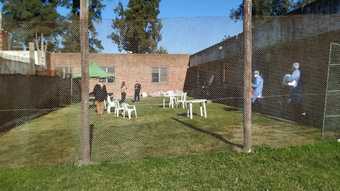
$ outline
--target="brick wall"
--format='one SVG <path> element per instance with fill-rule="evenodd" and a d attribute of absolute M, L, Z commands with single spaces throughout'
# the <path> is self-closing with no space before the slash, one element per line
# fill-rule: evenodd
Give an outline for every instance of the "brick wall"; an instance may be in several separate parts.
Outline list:
<path fill-rule="evenodd" d="M 128 96 L 133 96 L 133 87 L 136 80 L 138 80 L 142 85 L 142 92 L 146 92 L 149 94 L 156 94 L 157 92 L 171 90 L 183 90 L 186 73 L 189 61 L 189 55 L 155 54 L 90 54 L 89 58 L 90 62 L 93 61 L 100 66 L 109 67 L 114 67 L 116 77 L 114 83 L 105 83 L 109 92 L 113 92 L 116 97 L 120 98 L 120 88 L 122 81 L 126 82 L 128 89 Z M 80 73 L 80 53 L 51 53 L 48 55 L 49 65 L 52 71 L 62 67 L 71 67 L 73 73 Z M 167 82 L 153 83 L 151 76 L 152 67 L 163 67 L 168 68 L 168 78 Z M 99 81 L 96 79 L 90 79 L 90 90 L 92 91 L 93 87 Z"/>

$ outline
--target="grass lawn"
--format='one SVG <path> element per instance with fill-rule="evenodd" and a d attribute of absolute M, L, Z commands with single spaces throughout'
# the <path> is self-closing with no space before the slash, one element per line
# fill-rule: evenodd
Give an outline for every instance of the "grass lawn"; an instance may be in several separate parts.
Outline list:
<path fill-rule="evenodd" d="M 340 189 L 340 143 L 326 141 L 318 144 L 276 149 L 271 149 L 259 146 L 253 154 L 240 154 L 226 151 L 168 158 L 151 158 L 120 163 L 103 162 L 99 164 L 80 168 L 73 165 L 66 165 L 39 167 L 7 168 L 0 167 L 0 190 L 53 190 L 57 191 L 64 190 L 137 190 L 258 190 L 289 190 L 300 191 L 323 190 L 328 191 Z"/>
<path fill-rule="evenodd" d="M 111 114 L 106 114 L 101 118 L 97 117 L 92 107 L 90 114 L 90 121 L 94 125 L 92 155 L 93 161 L 99 162 L 106 161 L 123 162 L 127 160 L 133 160 L 151 157 L 172 157 L 230 150 L 230 146 L 242 144 L 242 117 L 241 112 L 221 104 L 212 103 L 208 104 L 208 118 L 204 119 L 195 115 L 193 120 L 186 118 L 184 109 L 164 109 L 160 106 L 161 100 L 157 98 L 149 98 L 137 104 L 138 119 L 129 120 L 115 117 Z M 4 134 L 0 135 L 0 166 L 27 166 L 74 163 L 78 161 L 80 137 L 79 133 L 80 105 L 72 105 L 36 119 L 19 126 Z M 296 124 L 269 118 L 263 115 L 255 114 L 254 118 L 253 139 L 255 145 L 267 145 L 271 147 L 284 147 L 318 142 L 320 138 L 319 129 L 301 126 Z"/>
<path fill-rule="evenodd" d="M 208 104 L 208 119 L 203 119 L 196 115 L 193 120 L 186 118 L 184 109 L 164 109 L 160 107 L 161 100 L 157 98 L 151 98 L 137 104 L 138 119 L 129 120 L 115 117 L 106 113 L 102 118 L 97 117 L 92 108 L 90 116 L 91 122 L 94 126 L 92 156 L 96 164 L 80 168 L 73 164 L 78 161 L 79 145 L 79 113 L 80 109 L 79 105 L 74 105 L 55 111 L 17 127 L 0 136 L 0 190 L 184 190 L 340 190 L 340 144 L 335 142 L 320 139 L 319 129 L 301 126 L 296 124 L 274 119 L 258 114 L 254 115 L 253 139 L 255 145 L 253 154 L 240 154 L 232 151 L 231 147 L 242 143 L 242 117 L 241 112 L 229 107 L 219 104 L 212 103 Z"/>

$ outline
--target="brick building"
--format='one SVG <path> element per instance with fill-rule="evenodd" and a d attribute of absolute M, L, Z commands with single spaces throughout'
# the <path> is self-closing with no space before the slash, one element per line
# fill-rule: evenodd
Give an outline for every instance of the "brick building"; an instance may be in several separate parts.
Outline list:
<path fill-rule="evenodd" d="M 275 17 L 269 20 L 263 21 L 256 20 L 253 32 L 253 70 L 260 70 L 264 80 L 264 96 L 266 97 L 258 111 L 264 113 L 284 118 L 295 120 L 296 115 L 290 106 L 287 102 L 287 97 L 289 93 L 289 89 L 281 84 L 283 75 L 291 72 L 291 67 L 293 62 L 300 62 L 302 71 L 303 91 L 304 98 L 303 109 L 307 114 L 304 122 L 317 126 L 322 125 L 327 79 L 327 72 L 329 60 L 330 48 L 330 43 L 335 42 L 340 42 L 340 0 L 325 1 L 319 0 L 310 5 L 305 6 L 303 10 L 294 10 L 294 13 L 281 17 Z M 197 97 L 204 97 L 239 107 L 243 104 L 243 33 L 210 47 L 190 56 L 190 66 L 188 70 L 185 86 L 185 90 L 192 96 Z M 323 10 L 328 10 L 331 14 L 323 14 Z M 319 8 L 320 14 L 315 14 Z M 338 104 L 336 109 L 340 109 L 340 104 Z"/>
<path fill-rule="evenodd" d="M 184 83 L 186 77 L 186 73 L 189 61 L 189 55 L 171 54 L 89 54 L 89 61 L 97 63 L 100 66 L 106 71 L 113 74 L 115 78 L 101 79 L 106 85 L 108 92 L 112 92 L 115 96 L 120 97 L 120 87 L 122 82 L 125 81 L 128 88 L 127 96 L 132 96 L 134 91 L 133 87 L 137 79 L 142 85 L 142 92 L 145 92 L 150 95 L 157 95 L 160 91 L 179 90 L 183 91 Z M 51 72 L 66 77 L 67 73 L 79 74 L 81 70 L 80 67 L 80 53 L 50 53 L 48 56 L 48 68 L 50 68 Z M 90 79 L 90 89 L 91 91 L 99 79 Z"/>

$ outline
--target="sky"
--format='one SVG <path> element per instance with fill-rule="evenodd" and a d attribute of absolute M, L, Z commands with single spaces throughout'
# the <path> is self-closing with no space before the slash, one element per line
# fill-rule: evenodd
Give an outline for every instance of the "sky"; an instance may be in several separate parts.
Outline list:
<path fill-rule="evenodd" d="M 161 0 L 160 7 L 160 16 L 163 26 L 161 33 L 162 35 L 162 39 L 159 45 L 166 48 L 169 53 L 183 53 L 192 54 L 220 42 L 226 36 L 232 36 L 242 32 L 242 22 L 235 22 L 229 19 L 230 9 L 238 7 L 242 0 Z M 117 53 L 118 49 L 107 36 L 112 32 L 111 24 L 114 17 L 113 8 L 121 1 L 125 7 L 128 1 L 129 0 L 104 0 L 106 6 L 102 14 L 103 19 L 102 23 L 96 25 L 99 37 L 102 41 L 104 48 L 102 52 L 109 53 Z"/>
<path fill-rule="evenodd" d="M 230 10 L 238 7 L 242 0 L 161 0 L 160 5 L 160 13 L 159 17 L 162 21 L 163 27 L 161 31 L 162 39 L 158 45 L 167 49 L 168 53 L 177 53 L 192 54 L 222 41 L 225 36 L 232 36 L 242 32 L 242 22 L 235 22 L 229 19 Z M 117 46 L 113 44 L 111 39 L 106 37 L 111 34 L 113 30 L 111 26 L 114 15 L 113 9 L 121 1 L 125 7 L 129 0 L 104 0 L 105 7 L 102 13 L 102 22 L 95 24 L 98 34 L 98 38 L 101 40 L 104 47 L 103 53 L 119 53 Z M 58 11 L 65 16 L 68 12 L 67 9 L 58 7 Z M 0 8 L 2 7 L 0 3 Z"/>

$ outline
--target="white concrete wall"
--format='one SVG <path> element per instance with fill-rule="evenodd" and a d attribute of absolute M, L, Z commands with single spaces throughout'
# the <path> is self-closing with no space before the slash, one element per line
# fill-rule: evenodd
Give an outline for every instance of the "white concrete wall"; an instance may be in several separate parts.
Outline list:
<path fill-rule="evenodd" d="M 26 63 L 30 63 L 29 51 L 15 51 L 9 50 L 11 51 L 0 51 L 0 58 L 4 58 L 3 59 L 12 61 Z M 40 61 L 38 58 L 38 51 L 35 51 L 34 54 L 34 61 L 35 65 L 39 65 L 44 66 L 46 65 L 46 58 L 45 54 L 40 55 Z"/>

